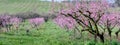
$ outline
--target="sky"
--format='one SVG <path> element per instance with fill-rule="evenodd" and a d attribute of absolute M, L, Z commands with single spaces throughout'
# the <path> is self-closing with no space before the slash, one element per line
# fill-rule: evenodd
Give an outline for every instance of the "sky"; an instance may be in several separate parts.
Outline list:
<path fill-rule="evenodd" d="M 113 0 L 106 0 L 110 3 L 115 3 L 115 1 Z M 56 2 L 60 2 L 64 0 L 62 0 L 53 0 Z M 41 0 L 44 1 L 53 1 L 51 0 Z"/>
<path fill-rule="evenodd" d="M 115 3 L 115 0 L 106 0 L 110 3 Z"/>

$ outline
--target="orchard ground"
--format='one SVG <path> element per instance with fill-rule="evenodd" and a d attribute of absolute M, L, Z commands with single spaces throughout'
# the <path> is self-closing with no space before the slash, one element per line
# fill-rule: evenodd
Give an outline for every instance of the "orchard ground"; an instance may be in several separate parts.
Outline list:
<path fill-rule="evenodd" d="M 47 2 L 38 0 L 0 0 L 0 6 L 1 4 L 0 9 L 0 13 L 11 13 L 12 14 L 22 12 L 36 11 L 39 12 L 46 12 L 51 11 L 52 7 L 51 8 L 52 3 L 51 2 Z M 55 5 L 59 5 L 59 6 L 56 6 L 55 10 L 57 10 L 61 7 L 60 6 L 59 4 L 60 3 L 55 3 Z"/>
<path fill-rule="evenodd" d="M 90 34 L 86 32 L 82 33 L 85 34 L 81 36 L 83 37 L 79 39 L 69 39 L 73 37 L 69 36 L 72 34 L 72 31 L 68 32 L 67 33 L 65 29 L 62 29 L 51 21 L 49 21 L 45 23 L 41 26 L 40 26 L 39 30 L 35 30 L 37 29 L 35 28 L 30 29 L 30 32 L 27 33 L 26 30 L 26 28 L 30 28 L 30 26 L 27 21 L 25 22 L 24 23 L 25 26 L 21 25 L 19 29 L 17 30 L 12 30 L 8 32 L 1 33 L 0 36 L 0 45 L 94 45 L 95 43 L 93 39 L 90 37 L 93 37 L 87 34 Z M 120 45 L 120 43 L 115 39 L 111 41 L 108 39 L 104 44 L 106 45 L 111 45 L 109 44 L 116 45 Z M 104 43 L 99 42 L 95 45 L 104 45 L 102 44 Z M 109 38 L 109 36 L 107 37 Z"/>
<path fill-rule="evenodd" d="M 37 31 L 35 28 L 29 29 L 30 30 L 27 34 L 26 30 L 27 28 L 31 28 L 27 21 L 23 23 L 26 26 L 20 25 L 20 26 L 18 30 L 11 30 L 8 32 L 0 32 L 0 45 L 93 45 L 95 44 L 94 39 L 90 38 L 93 37 L 87 34 L 89 34 L 88 32 L 84 32 L 82 38 L 78 39 L 69 39 L 73 37 L 69 36 L 72 34 L 72 31 L 68 32 L 67 33 L 65 29 L 61 29 L 60 27 L 55 24 L 54 24 L 52 20 L 49 20 L 49 21 L 45 23 L 42 26 L 41 25 Z M 50 4 L 52 3 L 48 2 L 41 2 L 38 0 L 16 0 L 18 1 L 14 0 L 0 0 L 0 13 L 15 13 L 24 12 L 36 10 L 39 12 L 49 12 L 51 8 Z M 107 40 L 105 41 L 104 45 L 120 45 L 120 42 L 116 42 L 119 41 L 120 41 L 120 40 L 116 39 L 118 40 L 115 39 L 111 41 L 109 39 Z M 111 8 L 110 11 L 117 11 L 115 10 L 119 11 L 120 9 L 120 8 Z M 95 45 L 103 45 L 103 43 L 99 42 Z M 117 28 L 115 28 L 114 30 L 115 32 Z M 114 35 L 113 33 L 112 35 Z M 109 38 L 109 36 L 107 37 Z M 115 38 L 114 36 L 113 38 Z"/>
<path fill-rule="evenodd" d="M 42 2 L 39 0 L 0 0 L 0 13 L 13 13 L 11 14 L 22 12 L 36 11 L 39 12 L 46 12 L 53 11 L 51 9 L 54 7 L 50 6 L 53 4 L 50 2 L 44 2 L 46 1 Z M 55 8 L 54 9 L 55 11 L 60 10 L 61 7 L 63 7 L 63 5 L 59 3 L 55 3 Z M 119 13 L 120 9 L 119 7 L 115 7 L 117 8 L 111 8 L 110 11 L 118 11 Z"/>

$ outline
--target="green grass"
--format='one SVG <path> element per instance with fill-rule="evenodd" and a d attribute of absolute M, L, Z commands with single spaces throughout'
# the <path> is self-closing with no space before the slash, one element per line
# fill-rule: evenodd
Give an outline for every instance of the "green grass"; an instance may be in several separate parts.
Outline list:
<path fill-rule="evenodd" d="M 51 12 L 53 7 L 51 5 L 53 4 L 50 2 L 43 2 L 39 0 L 0 0 L 0 13 L 8 13 L 12 14 L 16 13 L 25 12 L 33 11 L 40 12 Z M 63 5 L 65 4 L 55 3 L 54 11 L 55 10 L 56 11 L 60 10 L 61 7 L 65 7 Z M 119 12 L 120 10 L 120 8 L 118 7 L 116 8 L 110 8 L 109 12 L 110 11 L 112 11 Z"/>
<path fill-rule="evenodd" d="M 84 32 L 82 38 L 80 39 L 71 39 L 74 37 L 69 35 L 73 34 L 71 30 L 71 32 L 66 32 L 66 30 L 65 29 L 61 29 L 59 26 L 55 25 L 52 21 L 48 21 L 48 22 L 43 24 L 43 25 L 39 27 L 39 30 L 38 30 L 35 28 L 31 28 L 31 24 L 30 26 L 28 22 L 26 22 L 22 23 L 26 26 L 20 25 L 20 26 L 18 30 L 14 30 L 14 29 L 7 32 L 0 32 L 0 45 L 93 45 L 96 43 L 94 42 L 92 37 L 89 37 L 88 33 L 86 32 Z M 0 13 L 13 13 L 26 12 L 36 10 L 38 12 L 49 12 L 51 9 L 51 5 L 50 7 L 51 3 L 49 2 L 41 2 L 38 0 L 0 0 Z M 116 45 L 116 44 L 120 45 L 119 41 L 118 43 L 114 38 L 112 41 L 106 40 L 105 41 L 104 45 Z M 103 43 L 99 42 L 97 43 L 95 44 L 97 45 L 103 45 Z M 55 10 L 57 10 L 61 7 L 58 6 L 61 6 L 57 4 L 59 3 L 55 4 L 58 5 Z M 28 29 L 31 31 L 28 33 L 26 33 L 27 28 Z M 116 28 L 113 30 L 115 31 L 118 29 Z"/>
<path fill-rule="evenodd" d="M 52 8 L 51 5 L 53 3 L 49 2 L 42 2 L 38 0 L 0 0 L 0 13 L 14 13 L 25 12 L 32 11 L 43 12 L 47 12 L 51 11 Z M 55 10 L 58 10 L 60 7 L 58 3 L 54 4 L 59 6 L 56 6 Z"/>
<path fill-rule="evenodd" d="M 83 33 L 83 37 L 80 39 L 72 39 L 70 35 L 71 34 L 73 33 L 71 32 L 66 32 L 66 30 L 64 29 L 62 29 L 51 21 L 47 21 L 49 22 L 43 24 L 42 27 L 40 25 L 39 30 L 36 30 L 36 28 L 31 28 L 31 27 L 28 22 L 24 22 L 24 25 L 26 26 L 22 26 L 22 24 L 19 29 L 20 30 L 13 30 L 6 32 L 0 34 L 0 45 L 91 45 L 95 44 L 95 43 L 91 37 L 88 37 L 88 35 L 85 31 L 85 33 Z M 112 44 L 113 45 L 117 44 L 119 42 L 116 42 L 113 38 L 113 42 L 112 40 L 110 44 L 110 42 L 111 41 L 106 40 L 105 45 L 109 45 Z M 99 42 L 95 45 L 104 45 L 100 42 Z M 31 31 L 28 33 L 26 33 L 26 29 L 28 29 Z M 91 39 L 88 39 L 89 38 Z"/>

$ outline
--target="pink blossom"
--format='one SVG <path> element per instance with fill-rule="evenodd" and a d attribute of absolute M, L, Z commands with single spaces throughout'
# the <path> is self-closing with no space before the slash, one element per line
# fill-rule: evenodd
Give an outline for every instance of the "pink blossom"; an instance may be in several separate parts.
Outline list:
<path fill-rule="evenodd" d="M 10 21 L 11 16 L 6 15 L 2 15 L 1 17 L 0 15 L 1 22 L 2 20 L 2 25 L 5 26 L 9 24 L 9 19 Z"/>
<path fill-rule="evenodd" d="M 9 21 L 9 24 L 13 26 L 13 27 L 17 29 L 22 21 L 22 19 L 20 18 L 15 17 L 11 17 Z"/>
<path fill-rule="evenodd" d="M 58 16 L 55 20 L 54 18 L 54 22 L 60 26 L 60 27 L 69 29 L 73 29 L 74 28 L 76 24 L 75 20 L 70 17 Z"/>
<path fill-rule="evenodd" d="M 44 18 L 32 18 L 34 19 L 29 19 L 30 24 L 35 25 L 33 26 L 38 26 L 44 23 L 44 21 L 45 23 Z"/>
<path fill-rule="evenodd" d="M 21 18 L 13 17 L 14 18 L 10 18 L 10 24 L 17 25 L 21 24 L 19 23 L 23 21 L 22 20 Z"/>
<path fill-rule="evenodd" d="M 106 26 L 107 21 L 110 21 L 108 23 L 111 25 L 115 25 L 117 22 L 118 21 L 117 16 L 115 13 L 111 13 L 109 14 L 104 14 L 100 20 L 99 24 L 100 23 L 101 24 L 105 24 Z"/>

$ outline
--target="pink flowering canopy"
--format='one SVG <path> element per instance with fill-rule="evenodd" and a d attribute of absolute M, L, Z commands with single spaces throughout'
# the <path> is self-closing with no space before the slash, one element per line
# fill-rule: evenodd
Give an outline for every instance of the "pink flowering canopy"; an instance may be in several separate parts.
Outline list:
<path fill-rule="evenodd" d="M 65 17 L 64 16 L 61 16 L 61 17 L 64 17 L 64 18 L 63 18 L 64 20 L 61 19 L 60 16 L 57 17 L 58 18 L 58 20 L 60 20 L 61 19 L 61 21 L 60 22 L 62 22 L 62 21 L 64 22 L 63 24 L 62 23 L 61 24 L 57 24 L 60 25 L 62 28 L 63 26 L 61 26 L 61 25 L 65 25 L 66 23 L 69 24 L 69 23 L 67 23 L 67 22 L 65 23 L 64 19 L 65 20 L 65 18 L 68 18 L 67 15 L 72 15 L 70 16 L 71 19 L 73 19 L 73 17 L 77 18 L 77 19 L 81 20 L 85 25 L 88 25 L 88 21 L 89 21 L 88 18 L 85 17 L 84 16 L 83 17 L 81 13 L 85 14 L 85 15 L 89 16 L 94 19 L 96 21 L 99 19 L 99 16 L 102 16 L 106 11 L 109 6 L 108 6 L 108 3 L 106 3 L 106 1 L 103 1 L 102 0 L 98 2 L 89 2 L 89 3 L 76 3 L 76 5 L 74 7 L 71 7 L 67 9 L 64 9 L 64 10 L 60 11 L 58 15 L 66 15 Z M 80 13 L 80 10 L 83 11 Z M 76 19 L 75 22 L 76 22 Z M 71 17 L 71 16 L 73 16 Z M 57 19 L 56 19 L 57 20 Z M 58 22 L 59 22 L 59 21 Z"/>
<path fill-rule="evenodd" d="M 76 24 L 75 20 L 73 18 L 69 17 L 67 17 L 59 15 L 55 20 L 54 18 L 54 22 L 60 26 L 60 27 L 70 29 L 68 30 L 75 28 Z"/>
<path fill-rule="evenodd" d="M 119 16 L 120 14 L 112 13 L 113 12 L 108 12 L 109 7 L 110 9 L 108 2 L 107 4 L 107 0 L 98 0 L 100 1 L 91 2 L 93 1 L 89 2 L 80 2 L 82 3 L 77 2 L 75 6 L 74 4 L 73 7 L 70 7 L 66 9 L 64 9 L 60 11 L 59 10 L 58 17 L 57 16 L 55 20 L 56 24 L 57 24 L 63 28 L 65 28 L 65 26 L 69 29 L 71 29 L 71 27 L 73 27 L 72 30 L 76 25 L 82 26 L 80 27 L 83 27 L 82 31 L 83 29 L 83 31 L 87 31 L 92 34 L 96 37 L 99 37 L 103 43 L 104 41 L 104 36 L 103 36 L 105 32 L 103 32 L 99 31 L 102 29 L 99 29 L 99 26 L 103 26 L 107 28 L 109 35 L 110 37 L 111 35 L 112 30 L 111 32 L 111 30 L 119 23 L 120 24 L 118 20 L 120 20 Z M 104 31 L 104 29 L 102 30 Z"/>
<path fill-rule="evenodd" d="M 36 26 L 38 26 L 44 23 L 44 21 L 45 23 L 44 18 L 32 18 L 34 19 L 29 19 L 30 24 Z"/>
<path fill-rule="evenodd" d="M 5 26 L 9 24 L 9 19 L 12 17 L 7 15 L 3 15 L 1 16 L 0 17 L 1 21 L 3 26 Z"/>
<path fill-rule="evenodd" d="M 10 18 L 10 24 L 12 24 L 19 25 L 22 21 L 22 19 L 21 18 L 13 17 L 14 18 Z"/>
<path fill-rule="evenodd" d="M 116 25 L 116 24 L 120 23 L 119 20 L 120 22 L 119 17 L 120 19 L 120 14 L 119 13 L 111 12 L 109 13 L 107 13 L 102 16 L 99 22 L 99 24 L 105 25 L 105 27 L 108 20 L 108 24 L 112 25 Z"/>

